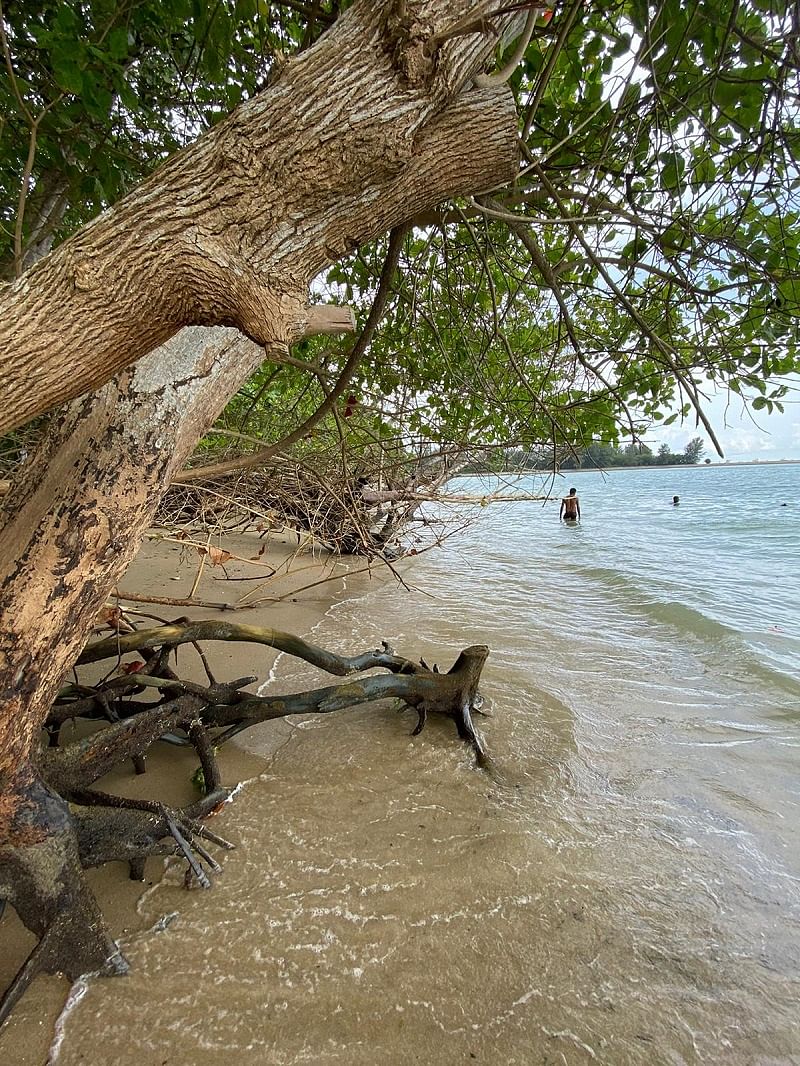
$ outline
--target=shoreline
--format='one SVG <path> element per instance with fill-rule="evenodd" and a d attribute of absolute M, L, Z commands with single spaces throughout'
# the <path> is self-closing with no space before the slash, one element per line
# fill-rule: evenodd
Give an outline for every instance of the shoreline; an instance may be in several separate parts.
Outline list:
<path fill-rule="evenodd" d="M 608 474 L 619 471 L 638 470 L 670 470 L 675 471 L 719 469 L 734 467 L 759 467 L 793 465 L 800 465 L 800 460 L 788 459 L 776 460 L 724 461 L 707 463 L 703 462 L 688 464 L 656 464 L 622 465 L 605 468 L 594 467 L 562 471 L 563 476 L 575 473 L 599 473 Z"/>
<path fill-rule="evenodd" d="M 683 471 L 747 467 L 766 467 L 800 465 L 800 459 L 782 459 L 780 460 L 759 460 L 741 461 L 729 460 L 707 463 L 703 462 L 690 464 L 658 464 L 622 465 L 607 467 L 600 467 L 565 469 L 560 470 L 554 475 L 552 470 L 490 471 L 457 474 L 456 477 L 521 477 L 538 476 L 543 478 L 560 477 L 566 478 L 574 474 L 599 473 L 607 476 L 620 471 L 645 470 Z"/>
<path fill-rule="evenodd" d="M 217 541 L 224 551 L 241 558 L 225 559 L 223 566 L 205 563 L 197 581 L 201 557 L 196 548 L 167 539 L 164 533 L 154 530 L 148 535 L 120 584 L 121 591 L 172 599 L 186 599 L 196 582 L 195 598 L 203 601 L 240 600 L 247 590 L 263 583 L 272 600 L 235 611 L 235 620 L 307 636 L 346 591 L 349 571 L 359 567 L 328 554 L 314 555 L 286 539 L 260 539 L 257 534 L 229 534 Z M 65 977 L 40 975 L 22 997 L 0 1034 L 0 1061 L 18 1066 L 40 1066 L 49 1060 L 58 1025 L 73 987 Z M 130 798 L 155 798 L 174 805 L 190 803 L 198 797 L 191 780 L 199 759 L 193 749 L 157 744 L 147 756 L 147 773 L 137 777 L 128 765 L 116 770 L 99 781 L 97 786 Z M 87 871 L 87 877 L 115 939 L 123 941 L 146 935 L 148 927 L 136 908 L 141 899 L 164 875 L 166 858 L 148 859 L 143 883 L 129 880 L 126 864 L 115 862 Z M 285 719 L 256 725 L 220 751 L 219 760 L 224 779 L 231 787 L 259 776 L 268 767 L 271 756 L 290 738 L 294 727 Z M 284 654 L 260 645 L 209 642 L 203 649 L 216 676 L 221 679 L 257 674 L 254 690 L 276 678 L 276 662 Z M 6 988 L 36 942 L 9 905 L 0 919 L 0 987 Z M 149 615 L 172 621 L 179 617 L 231 619 L 232 611 L 127 601 L 123 594 L 119 600 L 147 625 Z M 180 649 L 181 675 L 207 684 L 200 659 L 194 650 Z M 66 722 L 61 736 L 67 742 L 82 731 Z"/>
<path fill-rule="evenodd" d="M 670 578 L 672 557 L 692 559 L 692 542 L 667 506 L 632 525 L 608 493 L 598 491 L 598 524 L 617 534 L 597 540 L 574 535 L 538 512 L 495 517 L 475 539 L 414 573 L 419 592 L 400 598 L 385 581 L 373 596 L 353 559 L 345 580 L 309 592 L 307 637 L 327 647 L 364 646 L 380 638 L 430 659 L 476 639 L 492 646 L 486 685 L 493 719 L 480 724 L 504 781 L 501 792 L 476 775 L 448 723 L 430 722 L 422 738 L 411 738 L 412 716 L 387 707 L 323 717 L 294 730 L 260 772 L 210 826 L 237 843 L 211 893 L 185 892 L 178 863 L 151 888 L 129 885 L 124 869 L 108 888 L 113 906 L 125 916 L 120 888 L 142 892 L 121 947 L 134 964 L 126 981 L 90 981 L 83 1001 L 59 1014 L 64 1044 L 53 1066 L 81 1066 L 93 1056 L 108 1064 L 196 1066 L 348 1062 L 368 1066 L 379 1060 L 515 1062 L 554 1057 L 553 1033 L 572 1032 L 604 1060 L 638 1066 L 666 1056 L 714 1055 L 727 1032 L 731 1060 L 783 1059 L 795 1047 L 792 954 L 799 938 L 787 889 L 796 871 L 795 749 L 790 745 L 794 687 L 780 688 L 763 668 L 794 634 L 752 624 L 743 635 L 764 638 L 761 650 L 750 650 L 700 605 L 738 604 L 741 561 L 715 600 L 716 576 L 690 566 L 674 592 L 625 581 L 628 557 L 673 530 L 675 550 L 661 554 L 657 578 Z M 0 1038 L 0 1061 L 19 1066 L 46 1061 L 49 1035 L 45 1015 L 27 1022 L 10 1054 Z M 159 546 L 161 591 L 188 592 L 196 570 L 196 555 L 174 583 L 162 559 L 180 554 Z M 306 687 L 293 661 L 282 660 L 271 692 Z M 42 978 L 28 996 L 63 1000 L 66 983 Z M 292 600 L 264 613 L 266 624 L 285 624 Z M 198 596 L 223 588 L 210 565 Z M 263 653 L 252 649 L 245 673 L 262 673 Z M 680 1001 L 684 1027 L 661 1007 Z M 152 934 L 173 913 L 179 914 L 163 938 Z M 715 520 L 738 515 L 715 500 Z M 764 493 L 769 477 L 745 476 Z M 196 654 L 186 647 L 181 673 Z"/>

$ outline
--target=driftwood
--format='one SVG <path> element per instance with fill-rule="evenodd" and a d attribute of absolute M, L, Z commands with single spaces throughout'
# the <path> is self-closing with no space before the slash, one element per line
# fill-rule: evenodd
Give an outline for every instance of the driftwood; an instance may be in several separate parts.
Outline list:
<path fill-rule="evenodd" d="M 449 468 L 443 463 L 436 474 L 405 469 L 402 462 L 386 463 L 379 479 L 388 481 L 393 488 L 381 491 L 363 487 L 368 478 L 348 477 L 342 470 L 341 455 L 318 454 L 295 462 L 285 457 L 265 467 L 209 478 L 193 478 L 203 470 L 185 470 L 180 479 L 171 485 L 163 497 L 156 516 L 156 523 L 170 529 L 189 528 L 221 534 L 252 528 L 266 534 L 272 531 L 291 532 L 341 555 L 382 556 L 389 542 L 412 522 L 422 502 L 439 499 L 439 486 L 447 477 Z"/>
<path fill-rule="evenodd" d="M 46 721 L 47 736 L 38 755 L 36 771 L 25 784 L 30 796 L 27 840 L 39 845 L 5 853 L 0 878 L 0 902 L 9 901 L 39 941 L 0 1000 L 0 1025 L 38 972 L 63 972 L 73 979 L 90 970 L 116 974 L 127 972 L 127 963 L 106 932 L 94 899 L 79 874 L 82 869 L 117 860 L 127 861 L 132 879 L 143 879 L 147 857 L 182 854 L 187 862 L 186 880 L 207 888 L 219 866 L 204 845 L 233 846 L 203 826 L 201 819 L 221 805 L 232 793 L 222 780 L 215 752 L 235 735 L 257 723 L 295 715 L 328 713 L 384 698 L 398 699 L 418 715 L 413 735 L 420 734 L 430 713 L 452 717 L 460 737 L 472 746 L 478 767 L 489 768 L 489 760 L 471 717 L 481 704 L 477 686 L 489 649 L 483 646 L 466 647 L 446 674 L 398 655 L 387 645 L 346 658 L 281 631 L 218 620 L 182 622 L 115 634 L 86 645 L 77 665 L 117 660 L 110 676 L 93 685 L 74 683 L 63 686 Z M 170 664 L 178 645 L 208 641 L 241 641 L 268 646 L 304 660 L 345 682 L 288 695 L 260 697 L 244 689 L 255 677 L 218 683 L 205 662 L 208 685 L 180 679 Z M 144 772 L 146 753 L 159 739 L 194 747 L 200 762 L 203 797 L 190 806 L 176 810 L 154 800 L 129 800 L 96 789 L 94 783 L 116 766 L 129 760 L 137 772 Z M 75 717 L 105 721 L 106 727 L 62 746 L 59 739 L 63 722 Z M 135 651 L 142 659 L 122 665 L 121 657 Z M 85 932 L 96 928 L 95 938 Z"/>

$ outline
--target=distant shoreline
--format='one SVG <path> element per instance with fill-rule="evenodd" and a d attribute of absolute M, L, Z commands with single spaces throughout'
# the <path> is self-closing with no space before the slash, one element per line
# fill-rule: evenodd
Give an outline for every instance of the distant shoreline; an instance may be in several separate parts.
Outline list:
<path fill-rule="evenodd" d="M 574 474 L 595 473 L 609 474 L 616 472 L 636 470 L 677 470 L 682 471 L 704 469 L 715 469 L 731 467 L 760 467 L 790 465 L 800 465 L 800 459 L 727 461 L 691 464 L 625 465 L 602 467 L 570 468 L 558 471 L 556 476 L 568 477 Z M 491 471 L 464 473 L 455 475 L 461 477 L 478 477 L 493 476 L 506 477 L 535 475 L 546 477 L 553 476 L 553 470 L 531 470 Z"/>
<path fill-rule="evenodd" d="M 800 459 L 785 459 L 779 460 L 723 461 L 719 462 L 690 464 L 635 465 L 583 468 L 560 471 L 565 476 L 569 474 L 592 472 L 610 473 L 618 471 L 639 470 L 695 470 L 750 466 L 759 467 L 787 465 L 800 465 Z M 534 470 L 527 473 L 535 473 Z"/>

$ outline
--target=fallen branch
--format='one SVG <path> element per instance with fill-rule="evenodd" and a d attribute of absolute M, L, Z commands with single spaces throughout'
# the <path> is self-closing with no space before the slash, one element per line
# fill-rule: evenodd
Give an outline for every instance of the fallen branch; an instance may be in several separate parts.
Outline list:
<path fill-rule="evenodd" d="M 243 610 L 245 605 L 241 606 L 225 602 L 210 601 L 195 599 L 162 597 L 151 595 L 129 593 L 116 589 L 112 594 L 114 598 L 131 602 L 152 603 L 178 607 L 191 607 L 227 611 Z"/>
<path fill-rule="evenodd" d="M 341 656 L 312 644 L 293 634 L 270 628 L 213 619 L 164 626 L 117 635 L 90 643 L 79 656 L 78 665 L 90 663 L 136 651 L 166 646 L 176 647 L 182 644 L 209 640 L 254 643 L 273 648 L 304 660 L 330 673 L 341 676 L 376 667 L 409 671 L 421 669 L 407 660 L 394 656 L 386 645 L 383 650 L 370 651 L 353 657 Z"/>

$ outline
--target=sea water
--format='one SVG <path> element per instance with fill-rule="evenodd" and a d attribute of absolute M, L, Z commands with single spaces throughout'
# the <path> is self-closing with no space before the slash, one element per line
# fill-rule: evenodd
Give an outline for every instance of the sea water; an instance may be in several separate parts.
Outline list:
<path fill-rule="evenodd" d="M 238 842 L 213 893 L 182 893 L 179 871 L 148 893 L 141 906 L 146 922 L 179 911 L 165 933 L 138 936 L 123 946 L 134 968 L 124 981 L 93 981 L 65 1023 L 58 1064 L 98 1061 L 105 1063 L 430 1064 L 669 1066 L 694 1063 L 771 1066 L 800 1062 L 800 466 L 717 467 L 571 474 L 554 484 L 526 477 L 514 491 L 560 497 L 573 484 L 581 498 L 582 522 L 559 523 L 557 501 L 473 506 L 468 528 L 400 567 L 406 586 L 356 577 L 310 636 L 327 647 L 352 653 L 388 640 L 398 651 L 449 668 L 462 647 L 479 642 L 491 648 L 482 684 L 490 717 L 476 719 L 496 767 L 493 776 L 479 770 L 449 721 L 431 721 L 420 737 L 409 736 L 417 716 L 383 703 L 301 723 L 218 826 Z M 282 659 L 271 691 L 319 683 L 315 672 Z M 481 496 L 499 484 L 461 478 L 453 491 Z"/>

